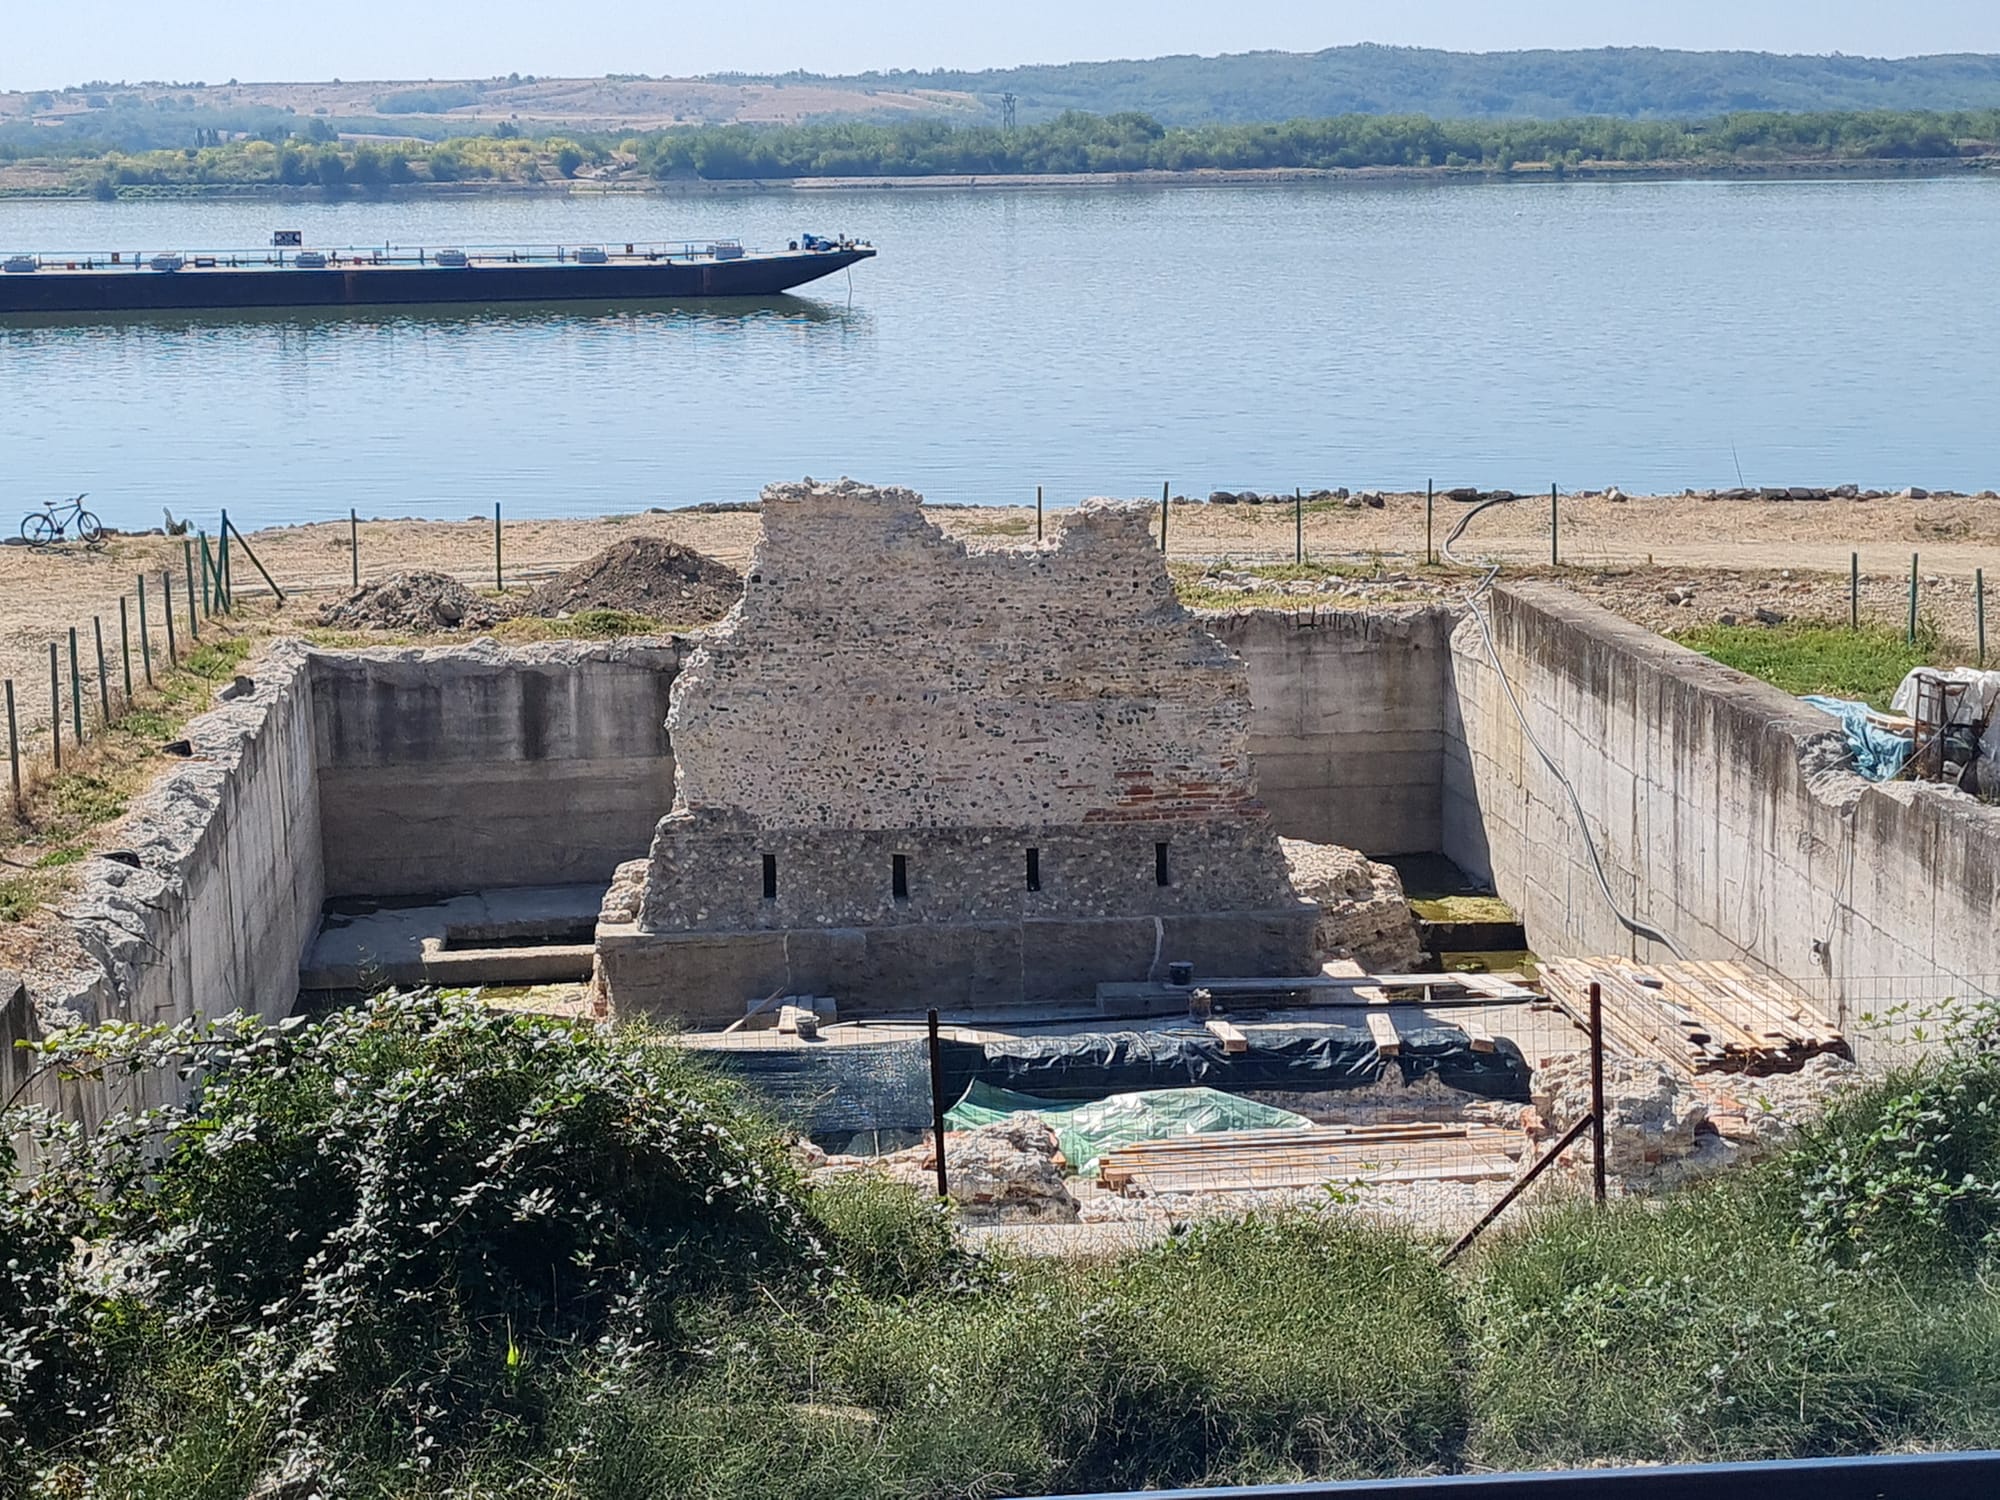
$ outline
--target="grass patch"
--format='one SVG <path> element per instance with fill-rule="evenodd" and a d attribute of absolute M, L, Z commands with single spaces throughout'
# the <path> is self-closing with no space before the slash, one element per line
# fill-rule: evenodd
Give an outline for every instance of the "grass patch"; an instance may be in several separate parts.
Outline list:
<path fill-rule="evenodd" d="M 1780 625 L 1706 625 L 1685 631 L 1674 637 L 1683 645 L 1794 695 L 1817 694 L 1867 702 L 1876 709 L 1886 709 L 1895 689 L 1910 670 L 1920 666 L 1943 664 L 1952 653 L 1934 626 L 1923 622 L 1913 644 L 1899 628 L 1865 624 L 1857 629 L 1831 623 L 1790 622 Z"/>
<path fill-rule="evenodd" d="M 562 639 L 604 640 L 636 636 L 660 635 L 670 628 L 661 621 L 635 613 L 612 609 L 581 610 L 565 618 L 546 618 L 529 615 L 504 620 L 489 633 L 496 639 L 508 642 L 525 642 Z"/>

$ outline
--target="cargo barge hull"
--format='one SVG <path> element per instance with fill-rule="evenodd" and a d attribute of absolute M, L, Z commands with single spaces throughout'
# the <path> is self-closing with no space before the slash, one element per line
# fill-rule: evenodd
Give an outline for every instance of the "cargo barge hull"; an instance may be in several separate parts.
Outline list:
<path fill-rule="evenodd" d="M 191 265 L 171 271 L 154 270 L 142 262 L 73 269 L 45 264 L 30 274 L 0 274 L 0 314 L 199 311 L 206 309 L 328 308 L 521 302 L 600 302 L 772 296 L 833 274 L 876 254 L 869 246 L 745 255 L 735 258 L 614 258 L 602 264 L 537 259 L 519 263 L 479 257 L 460 267 L 349 259 L 310 269 L 287 264 Z"/>

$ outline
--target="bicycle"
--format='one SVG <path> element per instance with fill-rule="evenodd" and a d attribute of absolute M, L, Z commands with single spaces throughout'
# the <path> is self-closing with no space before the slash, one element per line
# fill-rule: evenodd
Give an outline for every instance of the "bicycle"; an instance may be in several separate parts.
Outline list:
<path fill-rule="evenodd" d="M 86 494 L 80 494 L 61 505 L 50 501 L 39 511 L 29 513 L 20 524 L 20 535 L 32 548 L 43 548 L 63 539 L 73 523 L 78 536 L 87 545 L 95 546 L 103 540 L 104 530 L 98 517 L 82 507 Z"/>

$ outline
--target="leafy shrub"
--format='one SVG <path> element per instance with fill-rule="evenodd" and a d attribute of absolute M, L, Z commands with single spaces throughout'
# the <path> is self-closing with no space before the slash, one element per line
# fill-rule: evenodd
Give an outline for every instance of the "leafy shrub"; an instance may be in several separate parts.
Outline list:
<path fill-rule="evenodd" d="M 294 1422 L 361 1400 L 369 1418 L 432 1446 L 475 1419 L 533 1421 L 538 1396 L 532 1368 L 604 1339 L 642 1341 L 669 1335 L 682 1300 L 813 1273 L 821 1257 L 773 1141 L 747 1124 L 677 1050 L 647 1040 L 424 995 L 391 997 L 311 1026 L 241 1021 L 153 1040 L 147 1062 L 177 1059 L 200 1066 L 206 1081 L 195 1104 L 163 1113 L 157 1149 L 142 1131 L 104 1141 L 96 1164 L 112 1234 L 130 1247 L 135 1283 L 177 1336 L 229 1335 Z M 111 1043 L 110 1065 L 132 1062 L 132 1046 Z"/>

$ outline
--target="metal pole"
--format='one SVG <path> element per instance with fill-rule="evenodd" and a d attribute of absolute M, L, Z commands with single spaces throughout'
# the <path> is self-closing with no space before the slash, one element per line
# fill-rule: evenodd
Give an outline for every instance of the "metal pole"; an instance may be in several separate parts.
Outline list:
<path fill-rule="evenodd" d="M 163 571 L 163 613 L 165 618 L 170 670 L 178 670 L 178 657 L 174 611 L 171 594 L 172 586 L 172 577 L 170 568 Z"/>
<path fill-rule="evenodd" d="M 199 638 L 194 552 L 193 541 L 184 539 L 184 556 L 186 563 L 186 584 L 188 593 L 189 631 L 191 640 L 198 642 Z M 171 608 L 168 613 L 171 619 Z"/>
<path fill-rule="evenodd" d="M 1551 567 L 1559 567 L 1559 492 L 1557 486 L 1551 485 Z"/>
<path fill-rule="evenodd" d="M 928 1045 L 936 1166 L 937 1195 L 941 1199 L 949 1197 L 946 1144 L 945 1107 L 943 1101 L 943 1077 L 939 1028 L 939 1012 L 934 1007 L 928 1011 Z"/>
<path fill-rule="evenodd" d="M 256 555 L 243 535 L 225 516 L 224 546 L 232 533 L 240 549 L 249 559 L 272 591 L 278 604 L 282 606 L 286 601 L 285 593 Z"/>
<path fill-rule="evenodd" d="M 55 642 L 51 642 L 49 648 L 49 658 L 52 713 L 51 717 L 52 755 L 55 768 L 60 771 L 62 763 L 60 734 L 61 712 L 59 665 L 59 648 Z"/>
<path fill-rule="evenodd" d="M 1427 480 L 1426 499 L 1426 564 L 1433 564 L 1437 561 L 1433 538 L 1434 534 L 1433 516 L 1434 510 L 1434 480 Z"/>
<path fill-rule="evenodd" d="M 1163 558 L 1168 550 L 1168 510 L 1169 504 L 1170 482 L 1163 482 L 1161 508 L 1162 531 L 1161 540 Z"/>
<path fill-rule="evenodd" d="M 220 513 L 217 543 L 216 576 L 218 602 L 224 613 L 233 613 L 229 584 L 229 525 L 227 513 L 225 508 Z"/>
<path fill-rule="evenodd" d="M 201 613 L 205 616 L 212 616 L 214 612 L 212 593 L 212 560 L 205 533 L 197 533 L 199 540 L 201 599 Z"/>
<path fill-rule="evenodd" d="M 81 705 L 81 684 L 77 629 L 71 626 L 68 633 L 73 743 L 80 745 L 83 740 Z"/>
<path fill-rule="evenodd" d="M 504 584 L 502 570 L 502 549 L 501 504 L 496 502 L 494 508 L 494 543 L 496 592 L 504 592 Z"/>
<path fill-rule="evenodd" d="M 358 544 L 358 518 L 355 510 L 350 508 L 350 542 L 352 587 L 358 591 L 359 583 Z"/>
<path fill-rule="evenodd" d="M 123 685 L 126 704 L 129 708 L 133 698 L 133 682 L 131 666 L 131 646 L 128 599 L 121 595 L 120 602 L 120 633 Z"/>
<path fill-rule="evenodd" d="M 1607 1196 L 1605 1150 L 1603 1023 L 1600 984 L 1592 982 L 1589 992 L 1590 1016 L 1590 1055 L 1592 1096 L 1591 1123 L 1593 1162 L 1593 1196 L 1596 1203 L 1603 1204 Z"/>
<path fill-rule="evenodd" d="M 1588 1117 L 1576 1121 L 1552 1147 L 1512 1184 L 1498 1201 L 1440 1257 L 1440 1265 L 1447 1265 L 1472 1244 L 1483 1231 L 1488 1227 L 1558 1159 L 1592 1124 Z"/>
<path fill-rule="evenodd" d="M 1304 561 L 1302 503 L 1302 490 L 1295 487 L 1295 563 L 1302 565 Z"/>
<path fill-rule="evenodd" d="M 1917 631 L 1919 587 L 1919 554 L 1913 551 L 1909 589 L 1907 641 L 1911 644 L 1915 643 Z"/>
<path fill-rule="evenodd" d="M 101 618 L 93 615 L 93 630 L 97 672 L 100 695 L 102 726 L 108 729 L 111 721 L 107 669 Z"/>
<path fill-rule="evenodd" d="M 1043 486 L 1037 485 L 1036 514 L 1036 535 L 1038 542 L 1043 539 L 1044 531 L 1044 495 Z"/>
<path fill-rule="evenodd" d="M 1983 669 L 1986 652 L 1986 638 L 1984 600 L 1983 567 L 1975 569 L 1975 605 L 1977 636 L 1977 665 Z"/>
<path fill-rule="evenodd" d="M 10 678 L 5 681 L 5 695 L 7 714 L 13 804 L 18 815 L 24 805 L 20 764 L 18 728 L 16 710 L 14 681 Z"/>
<path fill-rule="evenodd" d="M 150 647 L 150 639 L 146 600 L 145 578 L 142 572 L 137 579 L 139 634 L 144 678 L 150 689 L 154 684 Z"/>
<path fill-rule="evenodd" d="M 1859 580 L 1858 551 L 1851 552 L 1850 563 L 1850 629 L 1858 629 L 1858 598 Z"/>

